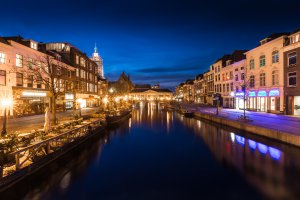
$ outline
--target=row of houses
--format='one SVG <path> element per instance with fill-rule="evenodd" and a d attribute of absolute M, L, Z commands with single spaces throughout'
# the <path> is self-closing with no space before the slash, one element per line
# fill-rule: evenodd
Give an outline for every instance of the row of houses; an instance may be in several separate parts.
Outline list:
<path fill-rule="evenodd" d="M 20 36 L 13 37 L 0 37 L 0 102 L 12 102 L 9 106 L 9 114 L 16 116 L 30 115 L 43 113 L 46 107 L 55 101 L 57 106 L 57 110 L 76 109 L 80 107 L 91 107 L 99 104 L 101 97 L 106 94 L 107 88 L 107 83 L 103 73 L 103 64 L 102 59 L 99 55 L 96 46 L 92 57 L 89 57 L 83 52 L 71 44 L 66 42 L 59 42 L 45 43 L 37 42 L 31 39 L 25 39 Z M 0 115 L 3 116 L 4 106 L 0 105 Z"/>
<path fill-rule="evenodd" d="M 292 115 L 300 115 L 300 29 L 290 33 L 280 33 L 272 34 L 260 41 L 258 46 L 250 50 L 237 50 L 216 60 L 207 71 L 197 76 L 193 79 L 180 84 L 176 88 L 176 95 L 175 97 L 177 101 L 191 102 L 203 104 L 217 105 L 228 108 L 240 109 L 244 109 L 256 111 L 276 113 L 282 113 Z"/>

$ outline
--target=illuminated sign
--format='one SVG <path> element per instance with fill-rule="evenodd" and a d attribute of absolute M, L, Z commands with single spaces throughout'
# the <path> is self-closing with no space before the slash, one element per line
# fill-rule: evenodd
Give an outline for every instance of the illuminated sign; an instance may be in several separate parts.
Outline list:
<path fill-rule="evenodd" d="M 68 100 L 73 100 L 74 99 L 74 95 L 72 94 L 65 94 L 65 99 Z"/>
<path fill-rule="evenodd" d="M 244 96 L 244 92 L 238 92 L 234 95 L 237 97 L 243 97 Z"/>
<path fill-rule="evenodd" d="M 279 96 L 280 94 L 279 89 L 273 89 L 269 91 L 269 95 L 270 97 L 275 96 Z"/>
<path fill-rule="evenodd" d="M 266 145 L 259 143 L 258 143 L 258 150 L 261 152 L 259 153 L 266 154 L 268 150 L 268 148 Z"/>
<path fill-rule="evenodd" d="M 249 97 L 255 97 L 256 96 L 256 92 L 254 91 L 249 91 L 248 94 Z"/>
<path fill-rule="evenodd" d="M 257 96 L 260 97 L 266 97 L 267 96 L 267 92 L 263 90 L 260 91 L 259 90 Z"/>
<path fill-rule="evenodd" d="M 255 148 L 256 150 L 256 146 L 257 146 L 255 141 L 248 139 L 248 143 L 250 148 L 254 150 Z"/>
<path fill-rule="evenodd" d="M 36 92 L 24 91 L 22 94 L 22 96 L 27 97 L 46 97 L 47 96 L 46 92 Z"/>

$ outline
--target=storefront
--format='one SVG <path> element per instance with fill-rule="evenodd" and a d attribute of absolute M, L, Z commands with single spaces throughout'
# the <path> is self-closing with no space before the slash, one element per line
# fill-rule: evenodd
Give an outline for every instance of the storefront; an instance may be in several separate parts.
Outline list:
<path fill-rule="evenodd" d="M 244 93 L 245 92 L 236 92 L 235 95 L 235 109 L 243 110 L 246 103 L 245 101 L 244 103 L 244 96 L 245 98 Z"/>
<path fill-rule="evenodd" d="M 40 114 L 44 113 L 45 109 L 45 108 L 49 106 L 49 96 L 47 92 L 46 91 L 34 90 L 13 89 L 13 97 L 14 101 L 13 108 L 13 112 L 15 116 L 22 116 L 29 115 Z"/>
<path fill-rule="evenodd" d="M 294 112 L 293 113 L 294 115 L 298 115 L 299 117 L 300 113 L 300 96 L 294 96 L 293 108 Z"/>
<path fill-rule="evenodd" d="M 247 108 L 250 110 L 255 110 L 255 111 L 257 110 L 256 91 L 249 91 L 248 94 L 248 102 L 247 106 L 248 104 Z"/>

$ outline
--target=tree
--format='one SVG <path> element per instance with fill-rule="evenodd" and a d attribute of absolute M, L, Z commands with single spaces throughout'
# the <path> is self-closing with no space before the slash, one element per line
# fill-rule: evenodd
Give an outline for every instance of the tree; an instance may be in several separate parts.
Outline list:
<path fill-rule="evenodd" d="M 57 119 L 56 115 L 57 107 L 57 98 L 65 93 L 65 86 L 71 83 L 67 83 L 64 78 L 68 76 L 68 72 L 72 67 L 69 66 L 60 61 L 60 56 L 54 53 L 55 57 L 50 55 L 45 54 L 42 56 L 36 56 L 36 59 L 34 60 L 31 58 L 27 58 L 26 65 L 21 70 L 23 73 L 23 77 L 30 81 L 28 82 L 34 81 L 38 84 L 43 84 L 50 95 L 50 107 L 52 115 L 52 124 L 57 124 Z M 73 83 L 70 84 L 73 85 Z"/>

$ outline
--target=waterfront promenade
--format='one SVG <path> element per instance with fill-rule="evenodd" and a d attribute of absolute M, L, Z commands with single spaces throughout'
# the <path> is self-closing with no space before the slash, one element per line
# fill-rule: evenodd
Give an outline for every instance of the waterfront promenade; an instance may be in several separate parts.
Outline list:
<path fill-rule="evenodd" d="M 42 129 L 43 128 L 45 119 L 44 114 L 39 114 L 41 115 L 36 115 L 28 116 L 17 118 L 9 118 L 7 121 L 7 128 L 8 132 L 23 131 L 29 131 L 33 130 Z M 69 118 L 73 116 L 74 112 L 73 110 L 69 110 L 64 112 L 58 112 L 57 114 L 58 121 Z M 80 111 L 82 116 L 92 114 L 96 112 L 97 108 L 84 108 Z M 3 122 L 1 118 L 0 123 L 1 126 Z M 76 114 L 80 113 L 77 109 Z"/>
<path fill-rule="evenodd" d="M 197 117 L 206 119 L 220 124 L 225 125 L 231 126 L 242 130 L 250 132 L 284 142 L 298 146 L 300 146 L 300 119 L 299 117 L 283 115 L 267 113 L 248 111 L 246 111 L 246 115 L 248 120 L 246 121 L 240 120 L 243 115 L 243 110 L 227 109 L 219 109 L 218 116 L 215 107 L 209 107 L 201 106 L 194 104 L 181 104 L 181 107 L 195 112 L 195 114 Z"/>

